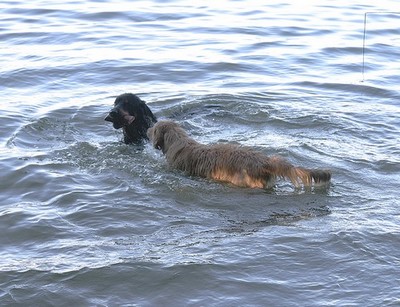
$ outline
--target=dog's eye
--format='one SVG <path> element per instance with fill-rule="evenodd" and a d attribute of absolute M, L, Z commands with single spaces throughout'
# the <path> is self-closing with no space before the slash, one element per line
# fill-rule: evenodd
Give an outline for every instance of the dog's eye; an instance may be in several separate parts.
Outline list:
<path fill-rule="evenodd" d="M 117 111 L 113 109 L 113 111 L 112 109 L 109 113 L 109 116 L 112 118 L 116 118 L 118 115 L 118 111 Z"/>

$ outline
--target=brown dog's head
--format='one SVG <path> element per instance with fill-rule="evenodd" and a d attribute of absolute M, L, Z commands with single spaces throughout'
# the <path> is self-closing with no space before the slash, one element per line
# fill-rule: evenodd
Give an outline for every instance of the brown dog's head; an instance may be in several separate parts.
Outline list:
<path fill-rule="evenodd" d="M 152 127 L 147 130 L 147 135 L 149 139 L 155 148 L 163 151 L 161 152 L 166 153 L 171 146 L 176 142 L 183 139 L 189 139 L 186 133 L 177 123 L 170 121 L 159 121 Z"/>

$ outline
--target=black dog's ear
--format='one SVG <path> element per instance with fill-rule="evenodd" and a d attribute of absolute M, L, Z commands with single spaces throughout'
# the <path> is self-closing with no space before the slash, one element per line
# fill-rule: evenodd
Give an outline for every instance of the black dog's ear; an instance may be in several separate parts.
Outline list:
<path fill-rule="evenodd" d="M 145 102 L 142 99 L 143 104 L 142 105 L 142 110 L 147 120 L 154 123 L 155 122 L 157 122 L 157 118 L 156 117 L 152 112 Z"/>
<path fill-rule="evenodd" d="M 151 126 L 152 126 L 152 123 L 157 122 L 157 119 L 151 111 L 150 109 L 145 102 L 138 97 L 134 95 L 130 97 L 128 108 L 129 113 L 133 115 L 137 115 L 135 116 L 140 119 L 143 119 L 146 125 Z"/>

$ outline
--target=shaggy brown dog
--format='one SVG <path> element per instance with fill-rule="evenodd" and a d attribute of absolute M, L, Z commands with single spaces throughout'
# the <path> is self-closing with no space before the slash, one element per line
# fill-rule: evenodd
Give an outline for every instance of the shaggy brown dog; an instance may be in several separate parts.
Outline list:
<path fill-rule="evenodd" d="M 207 145 L 201 144 L 190 138 L 187 134 L 177 123 L 170 121 L 160 121 L 147 131 L 147 135 L 155 148 L 160 150 L 164 153 L 169 164 L 174 168 L 184 171 L 190 175 L 208 178 L 231 183 L 237 186 L 255 188 L 268 188 L 273 186 L 276 178 L 279 177 L 289 179 L 297 188 L 302 184 L 307 187 L 314 185 L 326 184 L 330 181 L 331 175 L 329 171 L 323 170 L 312 170 L 299 167 L 295 167 L 279 156 L 273 156 L 269 157 L 250 148 L 240 146 L 231 144 L 217 144 Z"/>

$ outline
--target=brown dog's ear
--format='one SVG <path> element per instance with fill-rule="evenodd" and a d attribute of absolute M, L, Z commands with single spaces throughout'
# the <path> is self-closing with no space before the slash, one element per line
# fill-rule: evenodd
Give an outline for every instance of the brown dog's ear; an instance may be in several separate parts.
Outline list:
<path fill-rule="evenodd" d="M 164 148 L 164 134 L 163 129 L 161 129 L 158 127 L 155 127 L 151 128 L 153 131 L 152 139 L 154 148 L 159 150 L 163 150 Z"/>
<path fill-rule="evenodd" d="M 162 150 L 163 152 L 164 145 L 164 141 L 165 140 L 162 139 L 158 140 L 155 144 L 154 142 L 154 147 L 159 150 Z"/>

